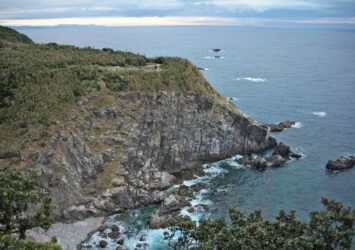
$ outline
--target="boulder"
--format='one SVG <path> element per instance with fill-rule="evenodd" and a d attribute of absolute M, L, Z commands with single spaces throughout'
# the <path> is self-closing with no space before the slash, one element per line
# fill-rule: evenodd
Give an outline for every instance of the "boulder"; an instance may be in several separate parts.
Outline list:
<path fill-rule="evenodd" d="M 218 48 L 215 48 L 211 50 L 214 52 L 220 52 L 222 50 Z"/>
<path fill-rule="evenodd" d="M 244 156 L 241 158 L 235 160 L 238 164 L 250 166 L 258 170 L 265 170 L 266 168 L 273 167 L 278 167 L 283 165 L 289 160 L 292 158 L 298 159 L 302 156 L 300 154 L 294 153 L 291 151 L 290 147 L 280 142 L 275 148 L 271 156 L 262 157 L 260 156 L 253 157 L 251 156 Z"/>
<path fill-rule="evenodd" d="M 333 160 L 329 160 L 326 165 L 326 169 L 329 171 L 339 171 L 348 169 L 352 168 L 355 164 L 355 157 L 353 156 L 344 156 L 340 157 L 334 161 Z"/>
<path fill-rule="evenodd" d="M 283 131 L 284 128 L 280 125 L 278 124 L 269 124 L 266 126 L 270 128 L 270 132 L 279 132 Z"/>
<path fill-rule="evenodd" d="M 111 232 L 108 234 L 108 238 L 109 237 L 112 239 L 116 240 L 118 239 L 120 235 L 120 231 L 118 226 L 117 225 L 113 225 L 111 228 Z"/>
<path fill-rule="evenodd" d="M 284 128 L 291 128 L 296 122 L 288 120 L 284 121 L 283 121 L 278 124 L 280 125 Z"/>
<path fill-rule="evenodd" d="M 280 155 L 273 155 L 271 156 L 265 158 L 265 159 L 268 163 L 268 167 L 278 167 L 286 163 L 289 159 L 288 157 L 283 157 Z"/>
<path fill-rule="evenodd" d="M 277 124 L 266 124 L 263 126 L 268 127 L 270 128 L 270 132 L 280 132 L 284 130 L 286 128 L 291 128 L 296 122 L 288 120 L 284 120 L 286 121 L 283 121 Z"/>
<path fill-rule="evenodd" d="M 170 225 L 173 221 L 176 216 L 181 209 L 181 208 L 186 206 L 190 204 L 182 197 L 174 195 L 171 195 L 166 198 L 162 204 L 162 205 L 156 212 L 151 215 L 149 222 L 150 227 L 155 229 L 160 228 L 162 228 Z"/>
<path fill-rule="evenodd" d="M 82 220 L 88 217 L 95 215 L 98 212 L 93 208 L 87 208 L 83 205 L 77 206 L 74 205 L 68 208 L 63 211 L 63 217 L 67 219 Z"/>
<path fill-rule="evenodd" d="M 279 155 L 283 157 L 289 157 L 289 156 L 291 153 L 290 147 L 288 146 L 287 146 L 281 142 L 275 147 L 275 148 L 272 154 L 275 155 Z"/>
<path fill-rule="evenodd" d="M 180 186 L 177 193 L 179 194 L 177 195 L 184 196 L 192 196 L 194 191 L 193 190 L 192 188 L 185 185 L 181 185 L 183 186 Z"/>
<path fill-rule="evenodd" d="M 105 240 L 101 240 L 99 243 L 99 247 L 102 248 L 106 248 L 108 244 Z"/>
<path fill-rule="evenodd" d="M 170 174 L 167 172 L 162 172 L 161 174 L 161 178 L 160 187 L 161 189 L 165 189 L 169 188 L 175 184 L 177 183 L 178 179 L 174 176 Z"/>
<path fill-rule="evenodd" d="M 124 239 L 121 239 L 117 241 L 117 244 L 122 245 L 124 244 Z"/>
<path fill-rule="evenodd" d="M 193 190 L 193 191 L 197 192 L 203 189 L 207 188 L 207 184 L 202 182 L 198 182 L 200 183 L 197 183 L 191 186 L 191 187 Z"/>

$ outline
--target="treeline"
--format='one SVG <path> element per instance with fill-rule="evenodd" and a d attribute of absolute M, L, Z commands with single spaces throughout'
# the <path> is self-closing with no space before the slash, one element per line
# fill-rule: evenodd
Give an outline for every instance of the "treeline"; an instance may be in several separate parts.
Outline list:
<path fill-rule="evenodd" d="M 229 210 L 230 222 L 227 223 L 224 219 L 210 220 L 202 220 L 198 225 L 194 222 L 186 218 L 177 218 L 174 225 L 169 228 L 164 234 L 164 238 L 171 249 L 222 250 L 240 249 L 241 250 L 263 249 L 278 250 L 291 250 L 296 249 L 309 250 L 313 249 L 320 250 L 347 249 L 353 249 L 353 237 L 355 233 L 354 225 L 355 219 L 355 211 L 350 207 L 346 208 L 339 202 L 332 200 L 322 199 L 323 209 L 319 211 L 313 211 L 309 213 L 309 221 L 297 220 L 295 211 L 286 212 L 282 209 L 277 216 L 273 220 L 264 219 L 260 210 L 256 210 L 246 215 L 234 207 Z"/>

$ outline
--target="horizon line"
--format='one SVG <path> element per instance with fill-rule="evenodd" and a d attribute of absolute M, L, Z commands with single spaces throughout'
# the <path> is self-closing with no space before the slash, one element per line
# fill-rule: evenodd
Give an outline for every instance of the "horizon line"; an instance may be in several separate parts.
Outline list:
<path fill-rule="evenodd" d="M 32 19 L 4 19 L 0 20 L 0 25 L 16 27 L 27 26 L 43 26 L 48 27 L 62 25 L 92 25 L 112 27 L 133 26 L 214 26 L 259 26 L 280 24 L 317 25 L 355 25 L 355 17 L 332 17 L 314 18 L 292 19 L 259 18 L 239 18 L 231 17 L 209 16 L 171 16 L 127 17 L 123 17 L 80 17 L 58 18 Z"/>

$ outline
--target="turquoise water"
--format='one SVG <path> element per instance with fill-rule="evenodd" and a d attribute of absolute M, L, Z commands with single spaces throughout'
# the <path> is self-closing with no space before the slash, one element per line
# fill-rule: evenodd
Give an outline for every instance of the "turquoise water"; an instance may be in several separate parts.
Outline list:
<path fill-rule="evenodd" d="M 299 122 L 297 128 L 292 128 L 274 136 L 279 140 L 284 142 L 305 155 L 301 160 L 290 162 L 284 167 L 260 172 L 251 169 L 218 163 L 213 166 L 223 170 L 208 181 L 210 187 L 199 195 L 199 199 L 211 201 L 211 210 L 206 216 L 217 217 L 226 216 L 228 206 L 236 206 L 246 211 L 261 208 L 267 217 L 274 216 L 280 208 L 295 209 L 301 218 L 306 218 L 308 211 L 321 208 L 320 198 L 325 197 L 337 199 L 347 205 L 355 206 L 355 168 L 345 172 L 330 174 L 326 173 L 324 168 L 327 161 L 342 155 L 355 154 L 355 32 L 351 31 L 253 28 L 221 27 L 176 27 L 92 28 L 65 28 L 24 30 L 35 42 L 53 42 L 71 44 L 82 46 L 105 47 L 136 52 L 150 56 L 160 55 L 181 56 L 189 59 L 199 67 L 208 68 L 203 73 L 212 85 L 223 95 L 234 98 L 235 105 L 245 112 L 258 120 L 269 123 L 289 119 Z M 211 52 L 212 48 L 222 48 L 220 53 Z M 219 54 L 222 58 L 213 58 Z"/>

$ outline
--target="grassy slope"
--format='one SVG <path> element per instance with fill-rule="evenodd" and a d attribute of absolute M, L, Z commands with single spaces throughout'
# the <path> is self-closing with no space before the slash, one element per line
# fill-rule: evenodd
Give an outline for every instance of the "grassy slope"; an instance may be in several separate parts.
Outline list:
<path fill-rule="evenodd" d="M 115 95 L 118 91 L 133 90 L 146 91 L 173 90 L 194 91 L 220 98 L 215 91 L 204 78 L 197 68 L 187 60 L 180 58 L 150 58 L 128 52 L 116 51 L 109 49 L 82 48 L 53 44 L 35 44 L 26 36 L 11 29 L 0 26 L 0 152 L 13 151 L 22 151 L 26 148 L 33 147 L 34 143 L 44 146 L 46 138 L 50 137 L 50 130 L 48 129 L 59 116 L 74 108 L 77 100 L 82 97 L 94 93 L 99 93 L 101 88 L 105 86 L 105 95 Z M 33 157 L 34 162 L 38 156 L 37 152 Z"/>

